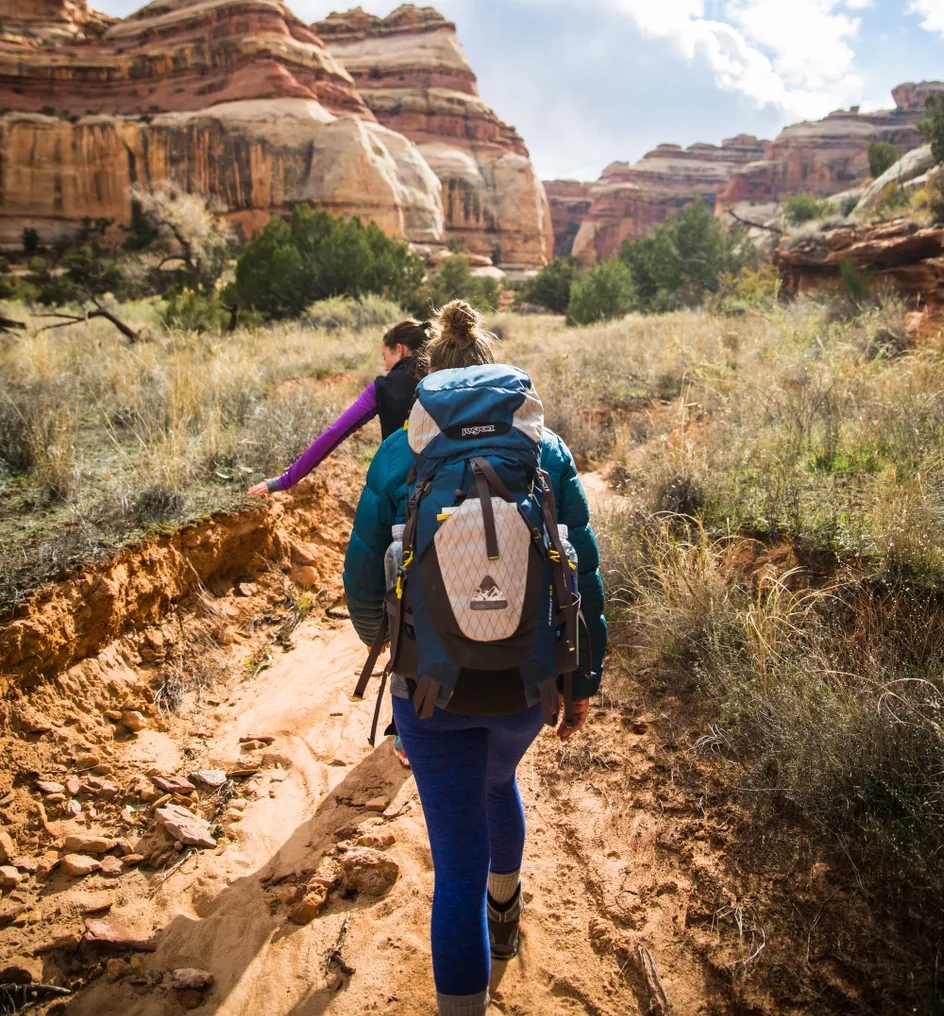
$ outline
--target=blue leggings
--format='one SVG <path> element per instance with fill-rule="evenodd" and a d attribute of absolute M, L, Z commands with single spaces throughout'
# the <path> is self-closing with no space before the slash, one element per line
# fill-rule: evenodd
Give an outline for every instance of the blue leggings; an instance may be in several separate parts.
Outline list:
<path fill-rule="evenodd" d="M 521 868 L 525 838 L 525 816 L 516 780 L 516 767 L 541 729 L 543 721 L 540 705 L 509 717 L 468 717 L 437 710 L 429 720 L 418 720 L 411 701 L 393 697 L 394 717 L 415 777 L 427 825 L 435 872 L 431 938 L 435 982 L 438 993 L 453 996 L 475 995 L 487 989 L 491 970 L 486 915 L 486 893 L 489 872 L 509 874 Z"/>

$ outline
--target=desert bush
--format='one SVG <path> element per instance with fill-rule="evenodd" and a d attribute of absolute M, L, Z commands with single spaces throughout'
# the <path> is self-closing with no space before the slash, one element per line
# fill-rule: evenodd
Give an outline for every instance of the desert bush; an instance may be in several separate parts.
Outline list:
<path fill-rule="evenodd" d="M 23 229 L 22 238 L 22 247 L 24 256 L 28 259 L 34 258 L 42 252 L 42 246 L 38 232 L 35 228 L 27 227 Z"/>
<path fill-rule="evenodd" d="M 900 154 L 897 148 L 889 142 L 878 141 L 873 143 L 869 146 L 868 155 L 870 173 L 873 178 L 878 178 L 899 160 Z"/>
<path fill-rule="evenodd" d="M 789 225 L 796 226 L 821 218 L 828 214 L 830 210 L 830 204 L 828 200 L 818 198 L 811 194 L 801 193 L 792 196 L 786 201 L 783 207 L 784 218 Z"/>
<path fill-rule="evenodd" d="M 247 245 L 237 263 L 235 292 L 241 304 L 254 309 L 273 319 L 300 315 L 305 308 L 318 301 L 337 296 L 359 297 L 371 293 L 383 296 L 404 306 L 415 306 L 417 292 L 425 273 L 423 265 L 407 244 L 388 238 L 374 222 L 366 225 L 357 217 L 336 219 L 325 209 L 312 210 L 307 204 L 294 208 L 290 225 L 275 218 Z"/>
<path fill-rule="evenodd" d="M 764 265 L 756 269 L 746 268 L 736 275 L 728 273 L 721 276 L 718 290 L 712 297 L 708 304 L 708 311 L 723 316 L 735 316 L 744 314 L 754 310 L 769 311 L 776 305 L 779 297 L 781 282 L 779 272 L 772 265 Z"/>
<path fill-rule="evenodd" d="M 587 325 L 624 316 L 634 309 L 636 294 L 632 272 L 622 260 L 614 257 L 592 266 L 573 284 L 567 310 L 567 320 L 569 325 Z"/>
<path fill-rule="evenodd" d="M 407 316 L 399 305 L 373 294 L 368 294 L 355 299 L 348 297 L 336 297 L 316 302 L 307 309 L 303 316 L 305 322 L 312 327 L 331 332 L 347 329 L 354 331 L 372 327 L 385 328 L 395 324 Z"/>
<path fill-rule="evenodd" d="M 551 313 L 566 314 L 569 304 L 573 284 L 580 274 L 580 266 L 575 258 L 568 256 L 558 258 L 542 269 L 535 278 L 531 279 L 525 286 L 522 293 L 523 301 L 547 308 Z"/>
<path fill-rule="evenodd" d="M 620 257 L 630 268 L 640 309 L 655 313 L 700 305 L 706 297 L 719 289 L 722 277 L 740 272 L 744 268 L 759 263 L 759 252 L 740 227 L 731 227 L 715 217 L 701 199 L 697 198 L 679 217 L 672 215 L 646 239 L 624 242 Z"/>
<path fill-rule="evenodd" d="M 474 276 L 466 260 L 461 255 L 455 254 L 442 264 L 436 273 L 430 275 L 414 300 L 421 309 L 422 316 L 431 316 L 435 310 L 456 299 L 464 300 L 478 310 L 488 312 L 498 310 L 500 286 L 494 278 Z"/>
<path fill-rule="evenodd" d="M 228 326 L 231 316 L 229 310 L 224 307 L 218 294 L 214 292 L 194 291 L 188 288 L 175 288 L 170 291 L 164 304 L 161 319 L 166 328 L 202 333 L 220 333 Z"/>

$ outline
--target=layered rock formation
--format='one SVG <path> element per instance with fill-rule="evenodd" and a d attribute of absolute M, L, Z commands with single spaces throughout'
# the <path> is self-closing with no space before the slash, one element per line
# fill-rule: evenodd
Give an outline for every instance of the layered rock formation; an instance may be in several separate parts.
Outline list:
<path fill-rule="evenodd" d="M 918 228 L 915 223 L 906 219 L 853 228 L 842 227 L 794 241 L 784 237 L 772 260 L 781 272 L 784 295 L 790 297 L 839 282 L 841 264 L 850 262 L 875 282 L 887 284 L 895 291 L 923 309 L 928 319 L 939 322 L 944 310 L 944 227 Z"/>
<path fill-rule="evenodd" d="M 560 256 L 572 253 L 573 245 L 582 223 L 589 212 L 592 204 L 591 188 L 589 184 L 573 180 L 556 180 L 545 182 L 545 190 L 549 204 L 554 241 L 554 255 Z"/>
<path fill-rule="evenodd" d="M 403 5 L 386 18 L 378 18 L 359 9 L 334 15 L 312 27 L 351 75 L 365 101 L 380 122 L 412 139 L 442 181 L 447 236 L 472 253 L 487 256 L 507 269 L 540 267 L 551 256 L 553 243 L 550 215 L 543 185 L 534 172 L 524 142 L 479 96 L 476 78 L 457 39 L 455 26 L 432 9 Z"/>
<path fill-rule="evenodd" d="M 36 227 L 45 243 L 71 231 L 86 218 L 111 218 L 121 225 L 131 220 L 130 184 L 148 187 L 170 180 L 189 190 L 205 192 L 226 215 L 250 229 L 301 201 L 320 202 L 333 211 L 374 218 L 389 234 L 421 242 L 442 242 L 442 186 L 414 145 L 401 135 L 377 123 L 345 70 L 336 62 L 316 35 L 277 0 L 158 0 L 131 17 L 108 27 L 100 38 L 75 39 L 52 47 L 26 36 L 0 38 L 0 105 L 17 110 L 0 119 L 0 245 L 17 246 L 24 226 Z M 0 18 L 6 22 L 9 7 L 19 11 L 25 0 L 1 0 Z M 81 21 L 83 0 L 71 0 L 69 11 Z"/>
<path fill-rule="evenodd" d="M 38 38 L 69 40 L 89 36 L 99 36 L 117 20 L 88 9 L 85 0 L 4 0 L 0 5 L 4 32 Z"/>
<path fill-rule="evenodd" d="M 750 136 L 742 135 L 725 141 L 720 147 L 706 144 L 697 144 L 686 149 L 676 145 L 661 145 L 634 165 L 617 161 L 606 168 L 600 180 L 590 188 L 592 204 L 581 224 L 573 248 L 574 255 L 585 262 L 607 257 L 619 251 L 623 241 L 645 237 L 673 211 L 680 211 L 699 195 L 713 208 L 718 190 L 724 186 L 737 168 L 761 157 L 767 143 Z"/>
<path fill-rule="evenodd" d="M 761 203 L 779 200 L 799 192 L 828 196 L 848 189 L 869 176 L 868 150 L 872 142 L 889 141 L 904 153 L 923 143 L 915 125 L 923 114 L 916 107 L 864 114 L 855 107 L 848 111 L 836 111 L 820 121 L 799 123 L 786 128 L 767 148 L 762 158 L 738 169 L 719 193 L 719 206 L 724 209 L 746 202 Z M 913 90 L 919 86 L 903 86 Z"/>

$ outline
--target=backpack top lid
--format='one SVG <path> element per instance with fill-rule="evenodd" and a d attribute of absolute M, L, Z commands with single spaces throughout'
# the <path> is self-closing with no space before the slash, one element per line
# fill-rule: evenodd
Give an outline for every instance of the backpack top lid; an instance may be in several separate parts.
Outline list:
<path fill-rule="evenodd" d="M 419 468 L 423 461 L 480 454 L 483 447 L 495 452 L 507 451 L 516 456 L 534 457 L 539 460 L 544 427 L 543 406 L 530 378 L 524 371 L 509 365 L 492 364 L 434 372 L 422 380 L 417 388 L 417 398 L 409 419 L 409 443 Z"/>

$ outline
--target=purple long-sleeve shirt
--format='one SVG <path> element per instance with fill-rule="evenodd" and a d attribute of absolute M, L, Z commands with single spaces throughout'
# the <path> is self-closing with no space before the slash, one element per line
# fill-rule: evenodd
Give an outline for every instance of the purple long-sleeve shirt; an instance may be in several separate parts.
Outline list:
<path fill-rule="evenodd" d="M 376 416 L 378 411 L 375 383 L 372 382 L 361 394 L 355 402 L 316 439 L 295 463 L 279 478 L 266 481 L 270 492 L 289 490 L 296 485 L 316 468 L 346 439 Z"/>

